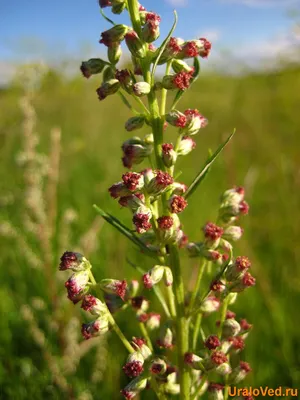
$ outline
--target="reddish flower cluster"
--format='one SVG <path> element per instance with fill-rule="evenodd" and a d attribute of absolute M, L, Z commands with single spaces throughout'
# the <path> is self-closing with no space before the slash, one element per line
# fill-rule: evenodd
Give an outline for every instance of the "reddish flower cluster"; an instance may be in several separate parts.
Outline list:
<path fill-rule="evenodd" d="M 193 78 L 193 75 L 194 71 L 188 72 L 182 71 L 176 74 L 175 74 L 172 80 L 173 83 L 178 89 L 183 91 L 189 88 L 191 79 Z"/>
<path fill-rule="evenodd" d="M 164 155 L 169 156 L 170 156 L 170 152 L 174 149 L 173 145 L 168 143 L 166 143 L 162 145 L 162 151 Z"/>
<path fill-rule="evenodd" d="M 133 378 L 131 377 L 136 377 L 140 375 L 143 371 L 143 365 L 141 361 L 133 361 L 125 364 L 122 369 L 127 376 Z"/>
<path fill-rule="evenodd" d="M 210 383 L 209 388 L 208 386 L 208 390 L 209 392 L 222 391 L 224 389 L 224 385 L 216 383 Z"/>
<path fill-rule="evenodd" d="M 183 211 L 187 206 L 187 202 L 182 196 L 174 195 L 170 200 L 170 204 L 171 212 L 177 214 Z"/>
<path fill-rule="evenodd" d="M 202 42 L 203 50 L 202 48 L 199 52 L 199 55 L 203 58 L 209 57 L 208 56 L 212 47 L 211 42 L 210 43 L 207 39 L 203 38 L 198 39 Z"/>
<path fill-rule="evenodd" d="M 149 230 L 152 226 L 150 222 L 150 218 L 149 214 L 137 213 L 133 215 L 133 223 L 135 226 L 138 233 L 143 233 Z"/>
<path fill-rule="evenodd" d="M 228 361 L 228 359 L 226 355 L 221 351 L 214 351 L 211 356 L 210 358 L 212 362 L 216 365 L 220 365 Z"/>
<path fill-rule="evenodd" d="M 150 275 L 147 273 L 143 275 L 143 283 L 145 288 L 150 289 L 153 287 L 153 282 Z"/>
<path fill-rule="evenodd" d="M 157 220 L 159 228 L 160 229 L 165 230 L 170 229 L 173 225 L 174 222 L 172 217 L 168 216 L 161 216 L 163 217 L 159 217 Z"/>
<path fill-rule="evenodd" d="M 226 312 L 226 319 L 235 319 L 236 315 L 235 313 L 229 310 Z"/>
<path fill-rule="evenodd" d="M 249 324 L 246 319 L 241 319 L 240 322 L 241 329 L 244 331 L 247 331 L 251 329 L 252 328 L 252 324 Z"/>
<path fill-rule="evenodd" d="M 210 286 L 210 290 L 212 291 L 219 292 L 219 293 L 223 291 L 225 288 L 225 286 L 223 282 L 219 281 L 213 281 Z M 218 254 L 220 254 L 219 252 Z"/>
<path fill-rule="evenodd" d="M 78 260 L 78 253 L 70 252 L 66 251 L 62 256 L 60 260 L 61 260 L 61 262 L 59 266 L 59 270 L 61 271 L 71 269 L 74 265 L 76 266 L 80 260 Z"/>
<path fill-rule="evenodd" d="M 256 279 L 248 272 L 246 272 L 243 277 L 242 280 L 243 285 L 246 287 L 250 287 L 255 285 L 256 281 Z"/>
<path fill-rule="evenodd" d="M 174 182 L 174 179 L 168 173 L 158 170 L 156 172 L 155 181 L 156 185 L 163 189 L 166 188 Z"/>
<path fill-rule="evenodd" d="M 138 173 L 130 172 L 126 172 L 128 173 L 123 174 L 122 179 L 125 185 L 130 191 L 134 191 L 139 187 L 142 177 L 142 175 Z"/>
<path fill-rule="evenodd" d="M 243 350 L 245 346 L 245 344 L 244 339 L 240 336 L 235 336 L 237 337 L 230 338 L 230 340 L 232 343 L 232 347 L 236 350 Z"/>
<path fill-rule="evenodd" d="M 251 368 L 249 364 L 247 362 L 241 361 L 240 364 L 240 368 L 247 373 L 251 372 Z"/>
<path fill-rule="evenodd" d="M 206 340 L 204 344 L 206 348 L 208 348 L 210 350 L 214 350 L 218 347 L 219 347 L 221 343 L 220 342 L 219 338 L 215 335 L 210 335 Z"/>
<path fill-rule="evenodd" d="M 93 307 L 97 304 L 97 298 L 89 294 L 87 295 L 85 295 L 83 300 L 82 303 L 81 308 L 82 308 L 86 311 L 91 311 Z"/>
<path fill-rule="evenodd" d="M 236 258 L 235 264 L 236 266 L 239 271 L 243 271 L 250 268 L 251 267 L 251 263 L 248 257 L 244 256 L 240 256 Z"/>
<path fill-rule="evenodd" d="M 211 222 L 210 222 L 206 224 L 203 229 L 206 240 L 207 239 L 214 241 L 220 238 L 222 235 L 224 231 L 223 228 L 222 228 Z"/>

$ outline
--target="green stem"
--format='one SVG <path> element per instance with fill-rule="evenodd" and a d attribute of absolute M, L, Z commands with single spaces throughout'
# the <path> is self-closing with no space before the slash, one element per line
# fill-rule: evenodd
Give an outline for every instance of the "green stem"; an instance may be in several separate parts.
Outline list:
<path fill-rule="evenodd" d="M 163 88 L 161 92 L 161 107 L 160 112 L 163 117 L 164 117 L 166 110 L 167 93 L 167 89 L 165 89 Z M 171 60 L 167 62 L 165 74 L 168 75 L 169 75 L 171 67 L 172 61 L 173 60 Z"/>
<path fill-rule="evenodd" d="M 141 106 L 146 113 L 147 117 L 148 115 L 149 117 L 150 113 L 148 109 L 140 98 L 136 96 L 133 96 L 133 97 L 137 103 Z"/>
<path fill-rule="evenodd" d="M 196 320 L 194 326 L 193 336 L 192 345 L 192 350 L 194 351 L 196 349 L 198 336 L 199 334 L 200 326 L 201 328 L 202 316 L 203 316 L 202 313 L 199 313 L 196 318 Z"/>
<path fill-rule="evenodd" d="M 141 25 L 139 11 L 138 1 L 136 0 L 127 0 L 127 4 L 128 10 L 133 27 L 133 28 L 138 35 L 141 36 Z"/>
<path fill-rule="evenodd" d="M 181 399 L 186 400 L 190 399 L 190 376 L 189 371 L 187 367 L 184 362 L 184 355 L 189 349 L 189 330 L 187 320 L 185 316 L 185 312 L 184 303 L 185 300 L 184 295 L 184 288 L 182 275 L 179 256 L 178 248 L 174 245 L 170 245 L 169 247 L 171 266 L 173 271 L 174 279 L 174 287 L 176 306 L 177 311 L 176 326 L 177 349 L 180 387 Z"/>
<path fill-rule="evenodd" d="M 107 309 L 108 320 L 112 328 L 119 338 L 129 353 L 133 353 L 135 351 L 120 329 L 115 320 L 110 312 L 108 308 Z M 97 283 L 90 269 L 89 274 L 89 276 L 91 281 L 93 285 L 97 285 Z"/>
<path fill-rule="evenodd" d="M 202 375 L 201 383 L 200 384 L 193 395 L 191 399 L 192 400 L 198 399 L 197 398 L 201 390 L 205 384 L 206 382 L 206 378 L 205 380 L 206 376 L 204 375 Z"/>
<path fill-rule="evenodd" d="M 223 301 L 221 308 L 221 311 L 220 324 L 218 328 L 218 332 L 217 334 L 220 339 L 221 339 L 223 325 L 226 318 L 226 316 L 229 300 L 229 296 L 227 296 Z"/>
<path fill-rule="evenodd" d="M 176 317 L 176 315 L 175 300 L 173 291 L 172 286 L 168 286 L 166 290 L 167 290 L 167 295 L 169 304 L 169 308 L 171 313 L 172 318 L 175 319 Z"/>
<path fill-rule="evenodd" d="M 201 259 L 201 262 L 199 267 L 198 274 L 195 286 L 191 296 L 189 308 L 189 313 L 191 312 L 194 306 L 196 298 L 198 294 L 200 286 L 204 271 L 206 267 L 207 263 L 205 259 Z"/>
<path fill-rule="evenodd" d="M 139 325 L 140 329 L 142 333 L 142 334 L 146 340 L 147 344 L 147 345 L 153 353 L 153 348 L 152 343 L 147 330 L 144 323 L 140 322 Z"/>

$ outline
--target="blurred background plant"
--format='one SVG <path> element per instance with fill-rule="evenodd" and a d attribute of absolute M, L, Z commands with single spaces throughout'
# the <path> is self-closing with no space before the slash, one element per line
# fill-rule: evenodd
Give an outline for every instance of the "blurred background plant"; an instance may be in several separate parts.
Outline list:
<path fill-rule="evenodd" d="M 119 389 L 127 381 L 118 367 L 124 362 L 125 354 L 120 344 L 111 336 L 84 342 L 79 336 L 78 324 L 83 318 L 67 300 L 63 286 L 64 274 L 55 274 L 59 257 L 63 251 L 70 249 L 83 252 L 93 264 L 97 279 L 104 277 L 136 277 L 136 272 L 126 263 L 125 255 L 138 264 L 140 257 L 117 232 L 97 220 L 91 204 L 98 203 L 130 224 L 126 217 L 110 199 L 106 188 L 119 177 L 121 152 L 118 144 L 127 139 L 119 124 L 130 116 L 114 97 L 100 104 L 93 90 L 98 85 L 92 80 L 87 82 L 78 75 L 68 78 L 58 69 L 36 66 L 23 70 L 10 85 L 0 90 L 0 150 L 1 260 L 0 279 L 1 283 L 0 356 L 0 397 L 12 399 L 43 398 L 66 399 L 119 398 Z M 220 193 L 236 184 L 244 186 L 251 206 L 250 216 L 243 223 L 245 230 L 244 240 L 238 244 L 239 253 L 247 255 L 252 261 L 257 284 L 232 310 L 238 314 L 245 309 L 249 322 L 254 323 L 254 329 L 248 340 L 245 356 L 254 369 L 244 385 L 275 387 L 279 386 L 300 387 L 300 349 L 297 305 L 299 301 L 300 273 L 300 226 L 299 221 L 300 187 L 300 144 L 299 139 L 300 67 L 297 61 L 280 63 L 273 70 L 249 71 L 234 76 L 219 72 L 203 73 L 181 105 L 198 107 L 210 122 L 201 139 L 203 144 L 186 160 L 181 180 L 188 184 L 207 156 L 205 148 L 215 149 L 236 126 L 237 132 L 235 138 L 210 172 L 210 179 L 204 182 L 195 202 L 191 202 L 184 216 L 185 230 L 194 241 L 207 219 L 214 219 Z M 127 322 L 130 316 L 125 314 L 119 322 L 128 337 L 134 334 Z M 194 262 L 186 258 L 185 273 L 193 281 Z M 107 358 L 107 346 L 114 357 Z M 151 398 L 150 393 L 145 393 L 145 398 Z"/>

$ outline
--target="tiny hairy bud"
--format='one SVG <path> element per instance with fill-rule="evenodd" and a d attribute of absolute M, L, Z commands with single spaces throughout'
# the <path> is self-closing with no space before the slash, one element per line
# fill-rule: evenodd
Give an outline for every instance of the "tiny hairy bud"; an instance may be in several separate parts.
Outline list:
<path fill-rule="evenodd" d="M 109 279 L 102 279 L 98 284 L 101 289 L 106 293 L 111 294 L 113 294 L 119 297 L 124 301 L 127 289 L 127 284 L 126 280 L 120 281 L 121 280 Z"/>
<path fill-rule="evenodd" d="M 114 79 L 110 79 L 108 80 L 103 82 L 102 84 L 96 91 L 98 95 L 99 100 L 104 100 L 107 96 L 115 94 L 119 89 L 120 87 L 120 83 L 118 80 Z"/>
<path fill-rule="evenodd" d="M 256 281 L 256 279 L 248 272 L 246 272 L 239 277 L 236 281 L 232 282 L 232 284 L 229 288 L 230 291 L 234 293 L 239 293 L 250 287 L 255 285 Z"/>
<path fill-rule="evenodd" d="M 84 296 L 87 292 L 89 288 L 88 286 L 89 278 L 89 270 L 85 270 L 83 271 L 76 272 L 65 282 L 65 286 L 67 290 L 68 296 L 69 299 L 75 304 L 79 302 Z"/>
<path fill-rule="evenodd" d="M 144 180 L 142 174 L 137 173 L 133 172 L 128 172 L 124 174 L 123 173 L 122 178 L 124 184 L 127 188 L 129 190 L 132 192 L 138 191 L 142 189 L 144 185 Z"/>
<path fill-rule="evenodd" d="M 239 226 L 230 226 L 224 229 L 223 238 L 229 241 L 235 241 L 239 240 L 242 236 L 243 232 L 243 229 Z"/>
<path fill-rule="evenodd" d="M 210 335 L 206 340 L 204 344 L 206 348 L 208 348 L 210 350 L 214 350 L 221 345 L 221 343 L 219 339 L 216 335 Z"/>
<path fill-rule="evenodd" d="M 182 71 L 174 75 L 165 75 L 161 83 L 163 88 L 170 90 L 179 90 L 183 91 L 190 87 L 190 81 L 192 80 L 193 76 L 193 72 L 188 72 Z"/>
<path fill-rule="evenodd" d="M 130 400 L 134 398 L 136 396 L 143 390 L 146 388 L 147 384 L 147 378 L 146 378 L 142 376 L 139 376 L 137 377 L 131 381 L 129 383 L 122 391 L 121 389 L 121 394 L 126 398 L 124 399 Z"/>
<path fill-rule="evenodd" d="M 126 196 L 120 197 L 119 202 L 119 203 L 122 207 L 126 207 L 130 209 L 132 212 L 136 212 L 138 208 L 144 205 L 144 195 L 140 193 L 137 193 Z"/>
<path fill-rule="evenodd" d="M 181 133 L 192 136 L 198 133 L 200 129 L 206 127 L 208 123 L 207 119 L 203 116 L 201 115 L 197 109 L 186 109 L 184 113 L 187 118 L 187 121 L 185 127 L 181 129 Z"/>
<path fill-rule="evenodd" d="M 122 88 L 130 94 L 133 92 L 133 88 L 134 82 L 133 78 L 131 75 L 130 71 L 126 69 L 122 69 L 124 70 L 117 70 L 115 74 L 115 78 L 119 81 Z"/>
<path fill-rule="evenodd" d="M 175 127 L 184 128 L 187 122 L 187 117 L 182 113 L 176 110 L 172 110 L 167 114 L 166 115 L 166 121 L 171 125 Z"/>
<path fill-rule="evenodd" d="M 101 73 L 106 65 L 107 65 L 107 62 L 106 62 L 101 59 L 96 58 L 92 58 L 87 61 L 83 61 L 81 65 L 80 69 L 82 73 L 85 78 L 89 78 L 91 76 L 95 74 Z"/>
<path fill-rule="evenodd" d="M 150 229 L 151 229 L 152 225 L 151 225 L 150 221 L 152 217 L 152 213 L 150 209 L 144 206 L 140 206 L 136 211 L 134 214 L 133 219 L 133 223 L 135 226 L 138 233 L 140 234 L 144 233 Z"/>
<path fill-rule="evenodd" d="M 128 119 L 125 124 L 125 129 L 130 132 L 138 129 L 142 128 L 145 122 L 145 117 L 142 115 L 137 115 L 139 116 L 135 116 Z"/>
<path fill-rule="evenodd" d="M 168 205 L 169 205 L 169 210 L 172 212 L 170 213 L 176 214 L 180 213 L 186 208 L 188 203 L 187 202 L 182 196 L 174 195 L 170 197 Z"/>
<path fill-rule="evenodd" d="M 151 195 L 153 196 L 157 196 L 164 192 L 174 181 L 172 177 L 167 173 L 159 170 L 154 171 L 154 174 L 152 170 L 147 170 L 144 174 L 144 178 L 147 192 Z M 147 179 L 148 183 L 146 183 Z"/>
<path fill-rule="evenodd" d="M 159 35 L 160 35 L 159 24 L 161 20 L 159 16 L 156 14 L 151 12 L 147 12 L 145 15 L 145 23 L 142 29 L 142 37 L 145 42 L 150 43 L 158 39 Z"/>
<path fill-rule="evenodd" d="M 188 136 L 184 136 L 181 140 L 177 149 L 177 154 L 183 156 L 188 154 L 196 147 L 196 143 L 193 139 Z"/>
<path fill-rule="evenodd" d="M 160 325 L 161 315 L 157 313 L 152 312 L 148 314 L 148 318 L 146 324 L 147 328 L 151 331 L 155 329 L 159 328 Z"/>
<path fill-rule="evenodd" d="M 124 182 L 119 182 L 117 183 L 112 185 L 108 190 L 112 198 L 117 199 L 117 198 L 126 196 L 131 195 L 131 191 L 125 186 Z"/>
<path fill-rule="evenodd" d="M 103 315 L 107 314 L 107 308 L 105 304 L 102 301 L 95 297 L 89 294 L 88 294 L 83 297 L 81 308 L 89 312 L 93 315 Z"/>
<path fill-rule="evenodd" d="M 122 368 L 125 374 L 130 377 L 136 377 L 140 375 L 143 371 L 144 358 L 143 358 L 142 354 L 138 351 L 130 354 L 127 358 L 126 364 Z"/>
<path fill-rule="evenodd" d="M 105 316 L 99 318 L 94 321 L 90 322 L 86 324 L 82 324 L 82 328 L 81 331 L 83 337 L 87 340 L 93 337 L 96 337 L 105 334 L 109 329 L 109 324 L 107 319 Z"/>
<path fill-rule="evenodd" d="M 236 258 L 235 262 L 230 264 L 227 268 L 225 275 L 226 279 L 231 282 L 236 280 L 240 277 L 251 267 L 251 263 L 249 259 L 244 256 L 240 256 Z"/>
<path fill-rule="evenodd" d="M 203 368 L 202 361 L 203 363 L 203 358 L 200 357 L 195 354 L 191 353 L 185 353 L 184 358 L 184 362 L 192 368 L 196 370 L 202 370 Z"/>
<path fill-rule="evenodd" d="M 119 61 L 121 57 L 122 53 L 122 51 L 121 46 L 119 42 L 115 42 L 113 45 L 109 46 L 107 52 L 108 58 L 111 64 L 116 65 Z"/>
<path fill-rule="evenodd" d="M 126 34 L 125 33 L 125 38 L 126 44 L 129 50 L 134 57 L 139 58 L 145 58 L 147 54 L 147 50 L 144 45 L 144 44 L 138 36 L 136 32 L 135 31 L 131 31 Z"/>
<path fill-rule="evenodd" d="M 219 309 L 220 305 L 220 300 L 217 298 L 213 296 L 208 296 L 210 297 L 206 297 L 202 302 L 200 306 L 200 311 L 203 313 L 209 314 L 210 313 L 215 312 Z"/>
<path fill-rule="evenodd" d="M 150 289 L 156 284 L 160 282 L 164 275 L 165 269 L 165 267 L 160 265 L 156 265 L 145 274 L 143 276 L 143 281 L 145 288 Z"/>
<path fill-rule="evenodd" d="M 103 8 L 111 6 L 111 1 L 109 0 L 99 0 L 99 5 L 102 9 Z"/>
<path fill-rule="evenodd" d="M 249 364 L 247 362 L 241 361 L 238 367 L 235 368 L 232 372 L 229 377 L 229 380 L 230 384 L 234 384 L 234 385 L 239 383 L 243 380 L 244 380 L 248 373 L 251 372 L 251 368 Z"/>
<path fill-rule="evenodd" d="M 208 388 L 208 400 L 223 400 L 224 398 L 223 389 L 224 391 L 224 385 L 216 383 L 210 383 L 210 384 Z"/>
<path fill-rule="evenodd" d="M 157 341 L 158 346 L 166 349 L 173 348 L 173 334 L 169 321 L 168 321 L 161 327 L 160 331 L 159 338 Z"/>
<path fill-rule="evenodd" d="M 144 359 L 145 360 L 149 358 L 152 354 L 151 350 L 150 349 L 146 344 L 146 340 L 142 338 L 138 338 L 134 337 L 133 338 L 132 344 L 135 349 L 141 353 Z"/>
<path fill-rule="evenodd" d="M 110 81 L 108 80 L 113 79 L 115 78 L 115 74 L 113 68 L 110 66 L 108 66 L 104 69 L 102 77 L 103 78 L 103 82 Z"/>
<path fill-rule="evenodd" d="M 149 83 L 145 82 L 138 82 L 133 85 L 133 92 L 137 97 L 141 97 L 146 95 L 150 93 L 151 89 L 151 87 Z"/>
<path fill-rule="evenodd" d="M 121 24 L 117 24 L 108 30 L 101 33 L 101 37 L 100 42 L 101 43 L 108 47 L 114 44 L 114 43 L 122 41 L 129 30 L 130 29 L 128 26 Z"/>
<path fill-rule="evenodd" d="M 165 361 L 164 360 L 157 357 L 153 361 L 152 359 L 150 367 L 149 369 L 152 374 L 157 375 L 162 375 L 166 372 L 167 368 L 167 365 Z"/>
<path fill-rule="evenodd" d="M 171 286 L 173 283 L 173 275 L 172 271 L 169 267 L 165 267 L 164 272 L 164 282 L 166 286 Z"/>
<path fill-rule="evenodd" d="M 149 302 L 145 297 L 141 296 L 131 297 L 131 304 L 134 309 L 144 311 L 142 312 L 146 312 L 148 310 L 149 306 Z"/>
<path fill-rule="evenodd" d="M 117 14 L 121 14 L 124 10 L 126 6 L 126 1 L 124 0 L 111 0 L 112 8 L 112 13 Z"/>
<path fill-rule="evenodd" d="M 223 324 L 222 329 L 222 338 L 228 339 L 227 338 L 236 336 L 240 331 L 240 326 L 238 322 L 234 319 L 226 319 Z"/>
<path fill-rule="evenodd" d="M 87 259 L 81 254 L 76 252 L 65 251 L 60 260 L 61 261 L 59 267 L 59 271 L 71 270 L 75 272 L 83 271 L 87 269 L 91 268 L 91 266 Z"/>
<path fill-rule="evenodd" d="M 188 73 L 192 73 L 194 72 L 194 68 L 188 65 L 185 61 L 178 59 L 174 59 L 172 62 L 172 68 L 176 74 L 183 71 Z"/>

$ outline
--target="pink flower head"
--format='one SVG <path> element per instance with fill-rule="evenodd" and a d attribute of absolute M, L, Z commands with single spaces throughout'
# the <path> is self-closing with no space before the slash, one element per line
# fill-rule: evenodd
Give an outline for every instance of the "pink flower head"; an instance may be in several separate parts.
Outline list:
<path fill-rule="evenodd" d="M 133 361 L 125 364 L 122 369 L 127 376 L 132 378 L 135 377 L 139 376 L 143 371 L 143 365 L 141 361 Z"/>
<path fill-rule="evenodd" d="M 74 273 L 65 283 L 65 287 L 67 288 L 68 296 L 69 299 L 75 304 L 81 300 L 87 291 L 88 289 L 89 275 L 88 271 L 82 271 L 80 272 Z"/>
<path fill-rule="evenodd" d="M 145 288 L 150 289 L 153 287 L 153 282 L 151 277 L 149 273 L 147 273 L 143 275 L 143 283 L 145 287 Z"/>
<path fill-rule="evenodd" d="M 236 315 L 235 313 L 229 310 L 226 312 L 226 319 L 235 319 Z"/>
<path fill-rule="evenodd" d="M 256 279 L 248 272 L 246 272 L 243 277 L 242 280 L 243 285 L 246 287 L 250 287 L 255 285 L 256 281 Z"/>
<path fill-rule="evenodd" d="M 75 252 L 66 251 L 62 256 L 60 259 L 60 263 L 59 268 L 60 271 L 68 270 L 70 269 L 74 271 L 81 271 L 85 269 L 85 267 L 84 258 L 82 254 Z"/>
<path fill-rule="evenodd" d="M 157 219 L 159 229 L 164 230 L 170 229 L 173 225 L 174 222 L 172 217 L 170 216 L 162 216 Z"/>
<path fill-rule="evenodd" d="M 133 344 L 134 344 L 139 348 L 141 349 L 145 344 L 146 346 L 146 340 L 143 338 L 133 337 L 133 342 L 132 340 Z"/>
<path fill-rule="evenodd" d="M 176 195 L 174 195 L 170 198 L 169 202 L 169 206 L 172 213 L 176 214 L 180 213 L 186 208 L 188 203 L 187 202 L 184 198 L 184 197 Z"/>
<path fill-rule="evenodd" d="M 252 369 L 251 368 L 249 363 L 242 361 L 240 363 L 240 368 L 247 373 L 251 372 Z"/>
<path fill-rule="evenodd" d="M 214 365 L 218 366 L 228 361 L 228 359 L 226 355 L 221 351 L 214 351 L 211 355 L 211 357 L 210 358 Z"/>
<path fill-rule="evenodd" d="M 216 392 L 223 391 L 224 387 L 224 385 L 216 383 L 210 383 L 209 388 L 208 386 L 208 391 L 211 392 Z"/>
<path fill-rule="evenodd" d="M 175 149 L 174 148 L 174 146 L 172 144 L 166 143 L 162 145 L 162 150 L 163 154 L 168 155 L 170 155 L 171 150 Z"/>
<path fill-rule="evenodd" d="M 244 256 L 238 256 L 235 261 L 235 265 L 236 267 L 239 271 L 243 271 L 249 269 L 251 267 L 251 263 L 248 257 Z"/>
<path fill-rule="evenodd" d="M 138 233 L 143 233 L 149 230 L 152 226 L 150 222 L 151 215 L 148 214 L 150 213 L 144 213 L 138 212 L 134 214 L 133 219 L 133 223 L 135 226 Z"/>
<path fill-rule="evenodd" d="M 126 398 L 124 399 L 130 400 L 134 398 L 137 394 L 136 392 L 127 390 L 128 389 L 122 389 L 120 393 Z"/>
<path fill-rule="evenodd" d="M 243 215 L 247 215 L 249 211 L 249 207 L 250 208 L 248 203 L 247 202 L 243 200 L 243 201 L 240 202 L 239 207 L 240 213 Z"/>
<path fill-rule="evenodd" d="M 242 331 L 247 331 L 251 329 L 253 325 L 248 323 L 246 319 L 241 319 L 240 322 L 240 324 Z"/>
<path fill-rule="evenodd" d="M 210 286 L 210 290 L 216 292 L 220 293 L 224 291 L 225 287 L 225 284 L 221 281 L 216 280 L 212 282 Z"/>
<path fill-rule="evenodd" d="M 188 72 L 182 71 L 176 74 L 175 74 L 172 80 L 174 86 L 183 91 L 189 88 L 191 79 L 193 78 L 193 72 L 195 71 Z"/>
<path fill-rule="evenodd" d="M 83 337 L 87 340 L 93 337 L 96 337 L 102 334 L 107 332 L 109 328 L 109 325 L 107 320 L 103 318 L 100 318 L 96 320 L 86 324 L 82 324 L 82 327 L 81 332 Z"/>
<path fill-rule="evenodd" d="M 167 173 L 166 173 L 162 171 L 158 170 L 156 171 L 155 182 L 156 184 L 161 190 L 166 188 L 174 182 L 173 178 Z"/>
<path fill-rule="evenodd" d="M 105 304 L 101 302 L 98 298 L 97 298 L 92 295 L 89 294 L 85 295 L 82 301 L 81 308 L 85 309 L 84 310 L 89 312 L 94 315 L 99 315 L 107 312 L 107 309 Z"/>
<path fill-rule="evenodd" d="M 219 338 L 215 335 L 210 335 L 206 340 L 204 344 L 206 348 L 208 348 L 210 350 L 214 350 L 218 347 L 219 347 L 221 343 L 220 342 Z"/>
<path fill-rule="evenodd" d="M 198 50 L 197 43 L 194 41 L 188 41 L 187 43 L 186 41 L 183 47 L 184 57 L 187 58 L 193 58 L 198 56 Z"/>
<path fill-rule="evenodd" d="M 237 336 L 232 338 L 232 347 L 236 350 L 243 350 L 245 346 L 245 344 L 244 340 L 241 336 Z"/>
<path fill-rule="evenodd" d="M 119 197 L 121 197 L 126 196 L 131 194 L 130 192 L 124 184 L 123 182 L 119 182 L 117 183 L 112 185 L 108 190 L 112 198 L 116 199 Z"/>
<path fill-rule="evenodd" d="M 200 38 L 199 40 L 201 43 L 201 45 L 199 49 L 198 48 L 199 55 L 200 57 L 205 58 L 210 54 L 211 48 L 212 47 L 211 42 L 204 38 Z"/>
<path fill-rule="evenodd" d="M 189 240 L 187 235 L 183 232 L 182 231 L 182 235 L 178 243 L 179 248 L 185 248 L 188 244 Z"/>
<path fill-rule="evenodd" d="M 208 222 L 204 227 L 203 229 L 205 238 L 211 241 L 215 241 L 221 238 L 222 235 L 224 231 L 223 228 L 222 228 L 211 222 Z"/>
<path fill-rule="evenodd" d="M 122 179 L 124 183 L 128 190 L 133 191 L 131 192 L 141 189 L 143 186 L 143 177 L 141 174 L 133 172 L 128 172 L 124 174 L 123 173 Z"/>

